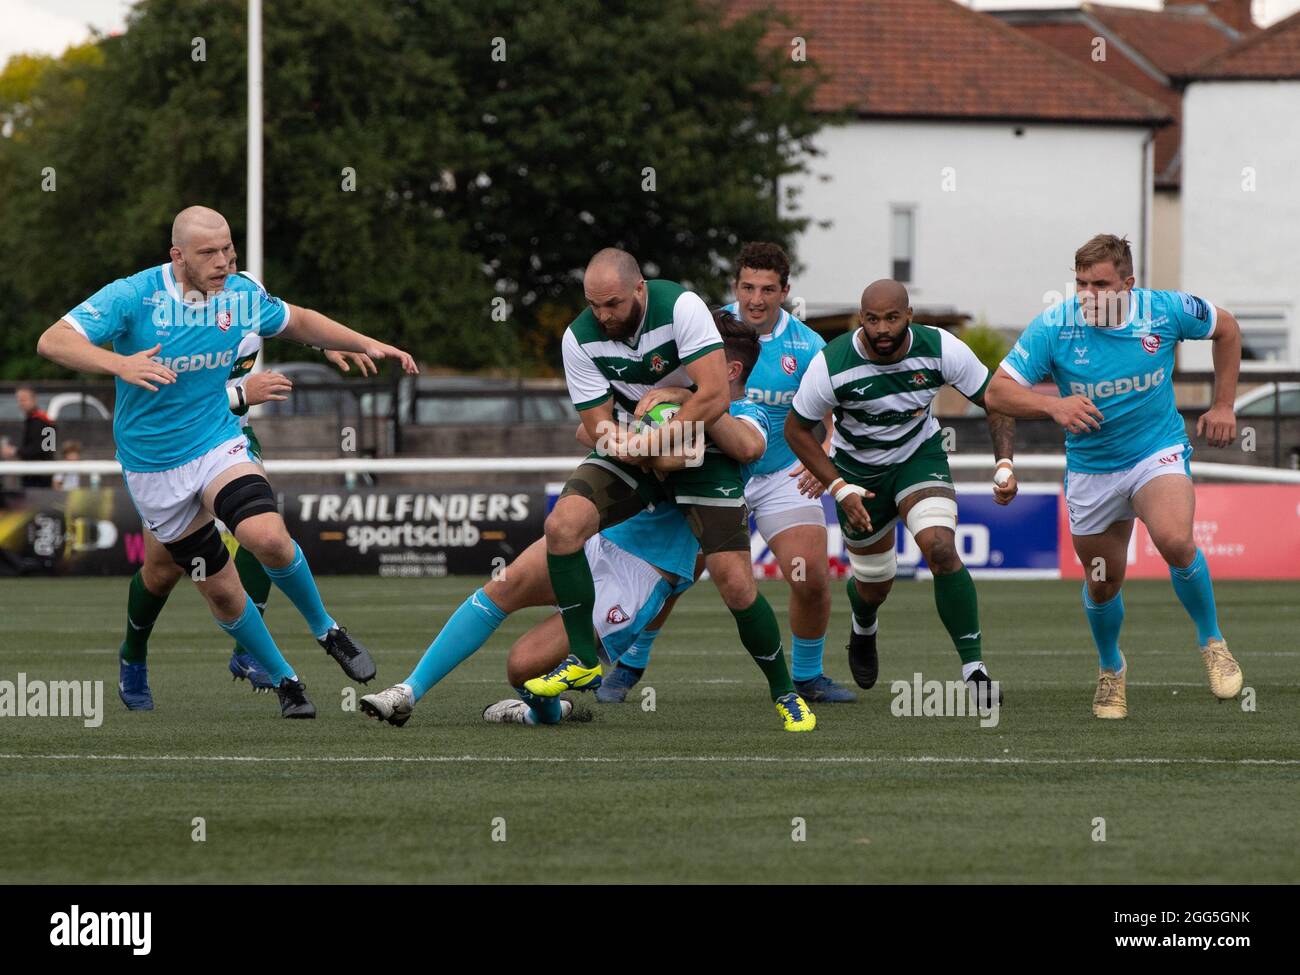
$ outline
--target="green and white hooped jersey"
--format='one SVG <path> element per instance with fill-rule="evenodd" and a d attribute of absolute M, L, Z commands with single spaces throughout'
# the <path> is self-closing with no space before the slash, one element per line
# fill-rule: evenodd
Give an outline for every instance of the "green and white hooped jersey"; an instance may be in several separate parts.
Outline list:
<path fill-rule="evenodd" d="M 565 331 L 562 346 L 566 380 L 571 398 L 577 410 L 586 410 L 613 398 L 616 419 L 631 421 L 636 404 L 647 391 L 662 386 L 689 387 L 694 385 L 684 367 L 707 353 L 724 346 L 707 305 L 698 295 L 669 280 L 647 281 L 647 299 L 643 320 L 634 334 L 625 340 L 610 339 L 604 334 L 589 307 Z"/>
<path fill-rule="evenodd" d="M 901 360 L 886 364 L 873 363 L 867 356 L 857 329 L 832 341 L 811 361 L 793 401 L 792 409 L 809 426 L 817 424 L 829 409 L 835 411 L 831 455 L 842 468 L 877 468 L 903 463 L 940 428 L 930 409 L 940 387 L 950 385 L 971 399 L 980 397 L 991 375 L 966 344 L 943 329 L 913 323 L 908 330 L 908 348 Z"/>

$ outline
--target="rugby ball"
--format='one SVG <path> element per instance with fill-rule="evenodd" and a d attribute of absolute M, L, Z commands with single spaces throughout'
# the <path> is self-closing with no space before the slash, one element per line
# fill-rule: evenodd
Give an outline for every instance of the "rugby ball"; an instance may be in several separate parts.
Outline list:
<path fill-rule="evenodd" d="M 646 412 L 637 423 L 635 433 L 659 427 L 668 422 L 682 409 L 680 404 L 665 402 L 657 405 Z"/>

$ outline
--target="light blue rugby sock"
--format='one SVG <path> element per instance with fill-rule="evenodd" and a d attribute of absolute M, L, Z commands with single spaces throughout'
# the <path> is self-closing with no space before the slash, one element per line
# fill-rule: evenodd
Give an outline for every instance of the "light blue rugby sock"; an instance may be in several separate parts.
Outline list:
<path fill-rule="evenodd" d="M 812 680 L 823 673 L 823 663 L 825 639 L 825 634 L 815 639 L 808 639 L 792 636 L 792 679 L 797 682 Z"/>
<path fill-rule="evenodd" d="M 294 672 L 277 647 L 251 597 L 247 596 L 243 614 L 233 622 L 215 621 L 255 658 L 270 676 L 271 681 L 277 686 L 285 677 L 296 678 Z"/>
<path fill-rule="evenodd" d="M 1202 551 L 1198 548 L 1191 564 L 1184 568 L 1170 567 L 1170 576 L 1174 591 L 1196 627 L 1200 646 L 1205 647 L 1210 639 L 1222 639 L 1217 619 L 1216 605 L 1209 568 Z"/>
<path fill-rule="evenodd" d="M 1097 649 L 1100 666 L 1104 670 L 1119 671 L 1122 661 L 1118 645 L 1118 639 L 1124 616 L 1124 607 L 1122 593 L 1118 593 L 1110 600 L 1104 603 L 1098 604 L 1091 599 L 1085 583 L 1083 587 L 1083 604 Z"/>
<path fill-rule="evenodd" d="M 479 649 L 507 617 L 486 594 L 483 588 L 479 588 L 459 606 L 430 645 L 410 675 L 404 682 L 410 686 L 417 701 L 457 666 Z"/>
<path fill-rule="evenodd" d="M 627 668 L 644 670 L 648 667 L 652 646 L 661 631 L 647 629 L 641 631 L 630 647 L 618 659 L 617 664 Z"/>
<path fill-rule="evenodd" d="M 300 547 L 295 543 L 295 555 L 289 565 L 281 568 L 263 567 L 276 586 L 287 596 L 303 617 L 312 633 L 319 641 L 337 624 L 326 611 L 310 568 Z"/>
<path fill-rule="evenodd" d="M 560 697 L 541 697 L 533 694 L 522 686 L 514 688 L 520 697 L 530 708 L 528 719 L 528 724 L 555 724 L 560 722 L 562 718 L 562 705 Z"/>

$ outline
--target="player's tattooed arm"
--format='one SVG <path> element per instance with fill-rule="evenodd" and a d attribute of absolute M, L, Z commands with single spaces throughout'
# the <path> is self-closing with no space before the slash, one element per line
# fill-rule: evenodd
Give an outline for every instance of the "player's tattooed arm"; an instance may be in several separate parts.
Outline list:
<path fill-rule="evenodd" d="M 373 359 L 395 358 L 407 374 L 418 374 L 418 368 L 412 356 L 403 350 L 360 333 L 314 310 L 289 304 L 290 321 L 279 335 L 315 347 L 347 352 L 359 352 Z"/>
<path fill-rule="evenodd" d="M 1206 437 L 1212 447 L 1227 447 L 1234 441 L 1236 436 L 1236 419 L 1234 410 L 1241 357 L 1241 337 L 1239 325 L 1234 316 L 1226 310 L 1216 307 L 1215 331 L 1211 338 L 1215 383 L 1213 404 L 1209 410 L 1197 419 L 1197 435 Z"/>
<path fill-rule="evenodd" d="M 993 411 L 987 411 L 987 423 L 994 452 L 995 459 L 1013 459 L 1014 453 L 1015 419 L 1009 415 Z"/>
<path fill-rule="evenodd" d="M 65 321 L 61 320 L 48 328 L 38 340 L 37 354 L 73 371 L 113 375 L 131 384 L 156 392 L 159 386 L 174 383 L 177 373 L 151 358 L 161 351 L 161 344 L 128 356 L 124 356 L 93 344 L 82 334 Z"/>

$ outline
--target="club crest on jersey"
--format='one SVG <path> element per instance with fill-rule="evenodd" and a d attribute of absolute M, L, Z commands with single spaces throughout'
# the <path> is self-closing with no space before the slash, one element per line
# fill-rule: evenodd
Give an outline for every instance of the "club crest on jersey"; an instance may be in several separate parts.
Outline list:
<path fill-rule="evenodd" d="M 614 625 L 621 624 L 629 621 L 630 617 L 622 610 L 621 606 L 617 605 L 610 609 L 607 615 L 607 623 Z"/>
<path fill-rule="evenodd" d="M 913 385 L 919 387 L 926 385 L 927 380 L 925 376 L 922 372 L 915 372 L 909 381 Z"/>
<path fill-rule="evenodd" d="M 784 372 L 789 375 L 794 375 L 797 370 L 797 359 L 792 355 L 786 354 L 781 356 L 781 366 Z"/>
<path fill-rule="evenodd" d="M 1156 334 L 1148 334 L 1141 339 L 1142 346 L 1147 353 L 1151 354 L 1155 354 L 1161 346 L 1161 337 Z"/>
<path fill-rule="evenodd" d="M 662 373 L 667 366 L 667 362 L 658 354 L 654 354 L 651 359 L 649 365 L 650 370 L 657 374 Z"/>
<path fill-rule="evenodd" d="M 216 323 L 219 329 L 223 331 L 228 331 L 232 323 L 232 314 L 228 311 L 224 310 L 218 312 L 216 316 Z"/>

